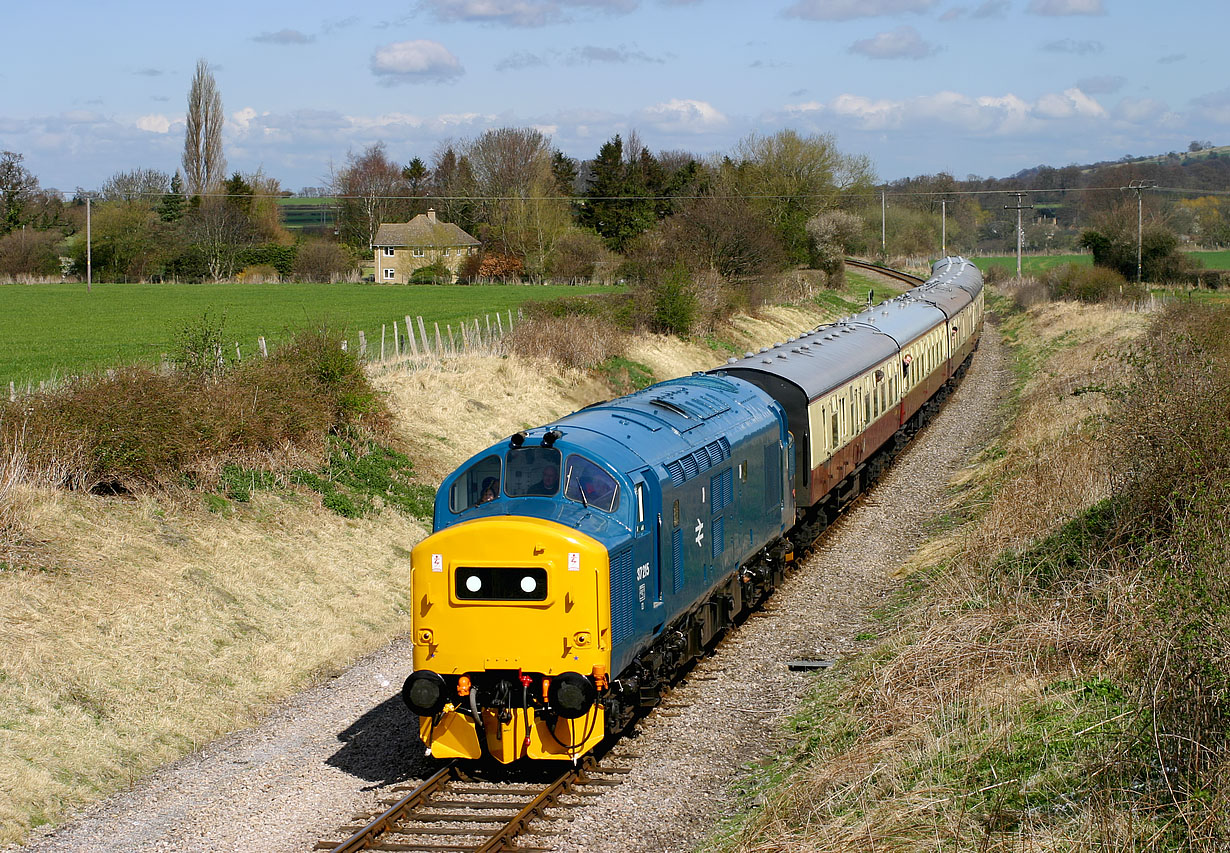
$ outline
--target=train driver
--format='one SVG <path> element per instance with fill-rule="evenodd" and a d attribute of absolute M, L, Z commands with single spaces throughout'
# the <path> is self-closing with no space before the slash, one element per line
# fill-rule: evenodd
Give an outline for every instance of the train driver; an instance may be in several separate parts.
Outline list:
<path fill-rule="evenodd" d="M 552 464 L 547 464 L 542 467 L 539 481 L 528 487 L 525 494 L 547 496 L 556 494 L 558 490 L 559 478 L 558 466 Z"/>

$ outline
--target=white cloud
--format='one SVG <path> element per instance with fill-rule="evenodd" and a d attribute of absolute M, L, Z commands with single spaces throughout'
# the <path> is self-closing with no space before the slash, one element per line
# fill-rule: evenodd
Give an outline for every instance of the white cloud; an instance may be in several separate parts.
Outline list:
<path fill-rule="evenodd" d="M 626 13 L 638 8 L 639 0 L 420 0 L 419 8 L 433 13 L 437 20 L 444 22 L 467 22 L 486 23 L 514 27 L 537 27 L 568 20 L 568 8 L 586 8 L 615 13 Z"/>
<path fill-rule="evenodd" d="M 936 4 L 938 0 L 798 0 L 794 4 L 785 10 L 784 15 L 788 17 L 816 20 L 850 20 L 860 18 L 895 15 L 907 12 L 921 13 L 931 10 Z"/>
<path fill-rule="evenodd" d="M 1122 88 L 1126 82 L 1126 78 L 1118 75 L 1101 75 L 1084 78 L 1077 81 L 1077 88 L 1088 94 L 1094 95 L 1101 94 L 1111 94 Z"/>
<path fill-rule="evenodd" d="M 1066 89 L 1062 94 L 1045 94 L 1037 101 L 1033 109 L 1034 115 L 1046 119 L 1067 119 L 1079 117 L 1106 118 L 1108 113 L 1099 103 L 1077 88 Z"/>
<path fill-rule="evenodd" d="M 831 131 L 830 123 L 845 124 L 856 131 L 889 131 L 921 126 L 942 127 L 977 136 L 997 136 L 1043 132 L 1059 123 L 1078 124 L 1106 120 L 1109 116 L 1099 103 L 1074 87 L 1061 93 L 1050 93 L 1030 102 L 1014 94 L 974 96 L 952 91 L 945 91 L 903 99 L 875 99 L 851 93 L 842 94 L 825 103 L 816 101 L 786 105 L 780 117 L 768 116 L 770 121 L 795 120 L 822 119 L 825 131 Z"/>
<path fill-rule="evenodd" d="M 264 32 L 252 38 L 253 41 L 272 44 L 292 45 L 307 44 L 314 41 L 315 37 L 294 29 L 283 29 L 276 32 Z"/>
<path fill-rule="evenodd" d="M 674 99 L 649 107 L 638 113 L 637 120 L 664 132 L 701 133 L 725 127 L 728 122 L 728 118 L 707 102 L 689 99 Z"/>
<path fill-rule="evenodd" d="M 1103 5 L 1103 0 L 1031 0 L 1026 10 L 1028 13 L 1046 16 L 1100 15 L 1106 14 Z"/>
<path fill-rule="evenodd" d="M 882 32 L 871 38 L 854 42 L 849 48 L 849 52 L 860 54 L 875 59 L 923 59 L 936 53 L 940 48 L 925 41 L 913 26 L 903 25 L 886 32 Z"/>
<path fill-rule="evenodd" d="M 1054 41 L 1044 44 L 1043 49 L 1049 52 L 1064 53 L 1079 55 L 1085 55 L 1103 52 L 1104 47 L 1101 42 L 1094 40 L 1083 40 L 1079 41 L 1068 38 Z"/>
<path fill-rule="evenodd" d="M 1216 92 L 1211 93 L 1195 98 L 1192 102 L 1199 114 L 1208 120 L 1222 124 L 1230 124 L 1230 87 Z"/>
<path fill-rule="evenodd" d="M 412 83 L 445 80 L 464 74 L 464 70 L 456 57 L 439 42 L 422 39 L 389 44 L 379 48 L 374 52 L 371 62 L 373 73 L 384 78 L 389 83 L 408 82 Z"/>
<path fill-rule="evenodd" d="M 152 114 L 139 117 L 135 123 L 138 129 L 151 133 L 164 134 L 169 132 L 172 122 L 167 116 L 159 114 Z"/>
<path fill-rule="evenodd" d="M 1113 116 L 1118 120 L 1134 124 L 1158 120 L 1168 113 L 1166 105 L 1159 101 L 1153 99 L 1128 97 L 1123 99 L 1114 107 Z"/>
<path fill-rule="evenodd" d="M 258 114 L 256 110 L 250 107 L 246 107 L 231 114 L 232 121 L 239 129 L 244 130 L 248 129 L 252 121 Z"/>

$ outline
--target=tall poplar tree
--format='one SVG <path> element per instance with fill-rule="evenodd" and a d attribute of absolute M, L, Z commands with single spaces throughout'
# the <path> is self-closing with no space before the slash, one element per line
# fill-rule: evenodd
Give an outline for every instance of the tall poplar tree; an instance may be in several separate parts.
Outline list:
<path fill-rule="evenodd" d="M 184 150 L 182 162 L 186 188 L 189 195 L 200 195 L 217 189 L 225 179 L 226 162 L 223 156 L 221 134 L 224 118 L 221 99 L 212 73 L 205 59 L 198 61 L 188 97 Z"/>

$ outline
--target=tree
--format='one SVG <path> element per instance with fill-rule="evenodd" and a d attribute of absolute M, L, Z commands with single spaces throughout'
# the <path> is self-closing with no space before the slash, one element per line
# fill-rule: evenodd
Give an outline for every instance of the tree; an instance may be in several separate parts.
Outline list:
<path fill-rule="evenodd" d="M 861 240 L 864 223 L 863 219 L 853 214 L 838 210 L 829 210 L 815 216 L 808 220 L 806 226 L 810 242 L 811 265 L 829 274 L 831 280 L 833 276 L 839 276 L 844 268 L 844 258 L 850 252 L 850 248 Z"/>
<path fill-rule="evenodd" d="M 101 198 L 105 201 L 141 202 L 152 207 L 157 197 L 167 192 L 171 179 L 166 173 L 153 169 L 138 168 L 127 172 L 117 172 L 105 181 L 100 192 Z"/>
<path fill-rule="evenodd" d="M 833 206 L 843 193 L 862 191 L 871 187 L 875 176 L 867 156 L 842 154 L 837 148 L 835 138 L 830 134 L 803 136 L 792 130 L 782 130 L 770 136 L 750 135 L 737 145 L 733 158 L 723 165 L 722 171 L 737 191 L 749 198 L 754 208 L 761 212 L 782 241 L 791 260 L 800 263 L 807 261 L 809 240 L 806 231 L 806 221 L 823 210 Z"/>
<path fill-rule="evenodd" d="M 188 97 L 184 150 L 182 162 L 188 194 L 199 195 L 215 190 L 223 181 L 226 167 L 222 146 L 221 134 L 224 118 L 221 99 L 212 73 L 205 59 L 198 61 Z"/>
<path fill-rule="evenodd" d="M 464 159 L 468 164 L 474 187 L 473 195 L 476 215 L 483 238 L 495 251 L 519 257 L 530 274 L 542 274 L 549 268 L 556 243 L 572 224 L 568 204 L 557 196 L 552 168 L 552 149 L 548 139 L 539 131 L 528 128 L 500 128 L 486 132 L 464 146 Z"/>
<path fill-rule="evenodd" d="M 23 155 L 9 151 L 2 151 L 0 155 L 0 235 L 6 234 L 22 225 L 25 221 L 24 210 L 38 192 L 38 179 L 22 165 Z"/>
<path fill-rule="evenodd" d="M 93 212 L 91 242 L 92 264 L 96 277 L 101 281 L 142 281 L 161 274 L 166 246 L 162 236 L 162 224 L 147 201 L 119 201 L 96 203 Z M 75 247 L 74 260 L 78 270 L 85 269 L 85 248 L 83 240 Z"/>
<path fill-rule="evenodd" d="M 180 175 L 177 171 L 171 178 L 169 189 L 163 196 L 158 208 L 159 219 L 165 223 L 174 223 L 183 218 L 186 201 L 183 194 L 183 183 Z"/>
<path fill-rule="evenodd" d="M 432 181 L 432 195 L 436 197 L 440 216 L 444 221 L 453 222 L 470 234 L 476 231 L 476 205 L 471 197 L 476 193 L 474 176 L 468 158 L 458 153 L 454 145 L 445 143 L 433 154 Z"/>
<path fill-rule="evenodd" d="M 661 170 L 646 148 L 635 152 L 626 151 L 620 135 L 616 135 L 602 145 L 590 168 L 585 205 L 581 213 L 581 224 L 591 228 L 604 237 L 612 250 L 624 252 L 631 241 L 658 223 L 657 212 L 653 198 L 661 188 Z"/>
<path fill-rule="evenodd" d="M 405 221 L 407 211 L 405 179 L 400 168 L 387 155 L 383 142 L 376 142 L 357 155 L 352 152 L 348 153 L 346 167 L 331 174 L 332 193 L 340 198 L 339 227 L 343 240 L 357 247 L 366 248 L 371 246 L 381 222 Z"/>
<path fill-rule="evenodd" d="M 310 240 L 300 245 L 296 254 L 293 270 L 294 279 L 309 282 L 331 282 L 346 278 L 358 267 L 349 248 L 332 241 L 322 240 Z"/>
<path fill-rule="evenodd" d="M 0 237 L 0 276 L 8 278 L 19 276 L 58 277 L 62 271 L 57 249 L 61 237 L 57 231 L 38 231 L 23 228 Z"/>
<path fill-rule="evenodd" d="M 1084 230 L 1078 244 L 1092 251 L 1094 265 L 1115 270 L 1130 282 L 1137 279 L 1138 231 L 1137 204 L 1125 202 L 1098 220 L 1096 227 Z M 1190 272 L 1190 263 L 1184 255 L 1178 251 L 1179 239 L 1160 217 L 1146 208 L 1147 219 L 1141 228 L 1139 246 L 1142 280 L 1157 282 L 1178 280 Z"/>
<path fill-rule="evenodd" d="M 233 275 L 239 255 L 243 248 L 252 243 L 253 230 L 250 222 L 237 207 L 218 198 L 205 198 L 187 219 L 187 236 L 195 250 L 201 254 L 209 274 L 216 282 Z"/>

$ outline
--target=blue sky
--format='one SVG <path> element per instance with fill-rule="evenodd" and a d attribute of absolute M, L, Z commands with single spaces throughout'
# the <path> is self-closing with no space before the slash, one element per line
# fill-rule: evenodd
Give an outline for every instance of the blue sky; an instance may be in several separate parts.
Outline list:
<path fill-rule="evenodd" d="M 321 185 L 350 152 L 382 140 L 395 160 L 428 159 L 441 143 L 502 126 L 536 126 L 572 157 L 589 158 L 612 135 L 634 129 L 651 149 L 723 153 L 746 135 L 787 129 L 835 134 L 840 150 L 869 155 L 881 179 L 939 172 L 1002 176 L 1042 163 L 1059 165 L 1184 149 L 1192 139 L 1230 144 L 1230 76 L 1222 45 L 1230 18 L 1224 0 L 771 0 L 425 0 L 387 5 L 299 2 L 67 3 L 22 5 L 6 11 L 5 61 L 0 67 L 0 149 L 18 151 L 45 188 L 95 188 L 114 172 L 142 167 L 173 171 L 179 164 L 187 90 L 198 58 L 211 63 L 228 118 L 223 142 L 229 170 L 262 170 L 290 189 Z"/>

